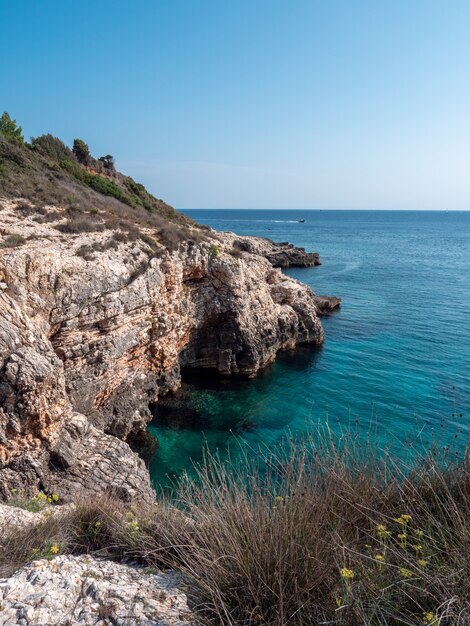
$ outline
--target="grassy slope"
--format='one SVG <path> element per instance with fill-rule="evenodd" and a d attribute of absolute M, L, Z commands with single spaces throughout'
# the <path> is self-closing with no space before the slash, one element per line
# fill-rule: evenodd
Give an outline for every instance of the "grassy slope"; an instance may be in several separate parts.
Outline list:
<path fill-rule="evenodd" d="M 76 160 L 71 150 L 58 139 L 47 134 L 22 145 L 0 134 L 0 198 L 26 198 L 32 205 L 31 212 L 44 213 L 44 205 L 54 205 L 65 208 L 68 214 L 68 223 L 62 230 L 68 233 L 97 230 L 109 227 L 124 231 L 135 236 L 142 234 L 152 237 L 172 250 L 182 240 L 197 238 L 199 227 L 191 220 L 151 194 L 141 185 L 129 177 L 116 172 L 109 176 L 95 160 L 90 167 L 85 167 Z"/>

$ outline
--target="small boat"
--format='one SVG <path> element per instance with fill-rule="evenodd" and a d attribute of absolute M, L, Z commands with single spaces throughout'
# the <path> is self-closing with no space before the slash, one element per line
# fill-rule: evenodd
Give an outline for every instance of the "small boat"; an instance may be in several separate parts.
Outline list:
<path fill-rule="evenodd" d="M 303 219 L 298 220 L 299 223 L 303 223 L 306 221 Z"/>

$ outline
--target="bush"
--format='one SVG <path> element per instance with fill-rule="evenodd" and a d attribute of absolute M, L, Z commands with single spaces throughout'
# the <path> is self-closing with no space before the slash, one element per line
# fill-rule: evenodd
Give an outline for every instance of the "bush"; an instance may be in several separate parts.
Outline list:
<path fill-rule="evenodd" d="M 212 260 L 220 256 L 221 252 L 221 247 L 216 244 L 212 243 L 209 248 L 209 259 Z"/>
<path fill-rule="evenodd" d="M 85 183 L 91 188 L 98 192 L 108 196 L 111 196 L 130 206 L 135 205 L 131 198 L 124 193 L 113 181 L 99 175 L 87 174 L 84 178 Z"/>
<path fill-rule="evenodd" d="M 6 168 L 10 162 L 18 166 L 23 166 L 26 161 L 25 157 L 24 152 L 17 142 L 10 139 L 7 136 L 0 133 L 0 161 Z"/>
<path fill-rule="evenodd" d="M 32 148 L 41 154 L 50 158 L 57 162 L 64 158 L 72 159 L 72 152 L 61 140 L 49 134 L 45 134 L 31 140 Z"/>
<path fill-rule="evenodd" d="M 73 216 L 66 220 L 66 221 L 55 226 L 55 229 L 65 234 L 77 234 L 87 232 L 99 232 L 104 230 L 105 228 L 104 224 L 85 217 Z"/>
<path fill-rule="evenodd" d="M 243 254 L 241 250 L 240 249 L 236 247 L 232 247 L 229 251 L 229 252 L 233 257 L 238 259 L 243 258 Z"/>
<path fill-rule="evenodd" d="M 22 235 L 18 234 L 11 234 L 6 237 L 0 244 L 0 248 L 12 248 L 21 246 L 26 243 L 26 239 Z"/>

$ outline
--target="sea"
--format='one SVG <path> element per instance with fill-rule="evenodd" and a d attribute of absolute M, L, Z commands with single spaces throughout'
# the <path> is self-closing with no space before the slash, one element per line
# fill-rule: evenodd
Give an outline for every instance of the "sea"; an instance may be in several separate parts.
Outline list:
<path fill-rule="evenodd" d="M 187 215 L 218 230 L 271 238 L 275 241 L 287 241 L 320 254 L 322 265 L 311 268 L 291 268 L 285 273 L 307 284 L 318 294 L 334 295 L 343 299 L 340 311 L 322 319 L 326 338 L 322 348 L 306 347 L 280 354 L 276 362 L 251 380 L 220 380 L 211 375 L 185 380 L 181 390 L 158 406 L 148 430 L 158 438 L 158 446 L 150 462 L 151 477 L 157 488 L 173 485 L 185 471 L 191 475 L 207 450 L 227 459 L 254 454 L 261 448 L 280 446 L 287 439 L 310 433 L 320 426 L 337 433 L 354 432 L 356 438 L 369 438 L 373 432 L 376 444 L 399 455 L 417 445 L 441 445 L 460 452 L 468 443 L 470 410 L 470 212 L 430 211 L 286 210 L 184 210 Z"/>

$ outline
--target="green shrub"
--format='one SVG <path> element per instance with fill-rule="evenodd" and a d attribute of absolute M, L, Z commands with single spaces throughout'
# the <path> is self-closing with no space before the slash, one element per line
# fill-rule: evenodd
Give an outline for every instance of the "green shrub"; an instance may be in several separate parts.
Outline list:
<path fill-rule="evenodd" d="M 210 246 L 209 251 L 209 257 L 211 260 L 216 258 L 220 256 L 221 252 L 221 247 L 216 244 L 212 243 Z"/>
<path fill-rule="evenodd" d="M 71 159 L 73 158 L 71 150 L 59 139 L 49 134 L 45 134 L 31 139 L 32 148 L 41 154 L 50 158 L 57 162 L 58 162 L 62 159 Z"/>
<path fill-rule="evenodd" d="M 84 182 L 91 188 L 98 192 L 108 196 L 111 196 L 130 206 L 135 206 L 133 200 L 127 195 L 110 179 L 97 175 L 87 173 L 84 177 Z"/>

